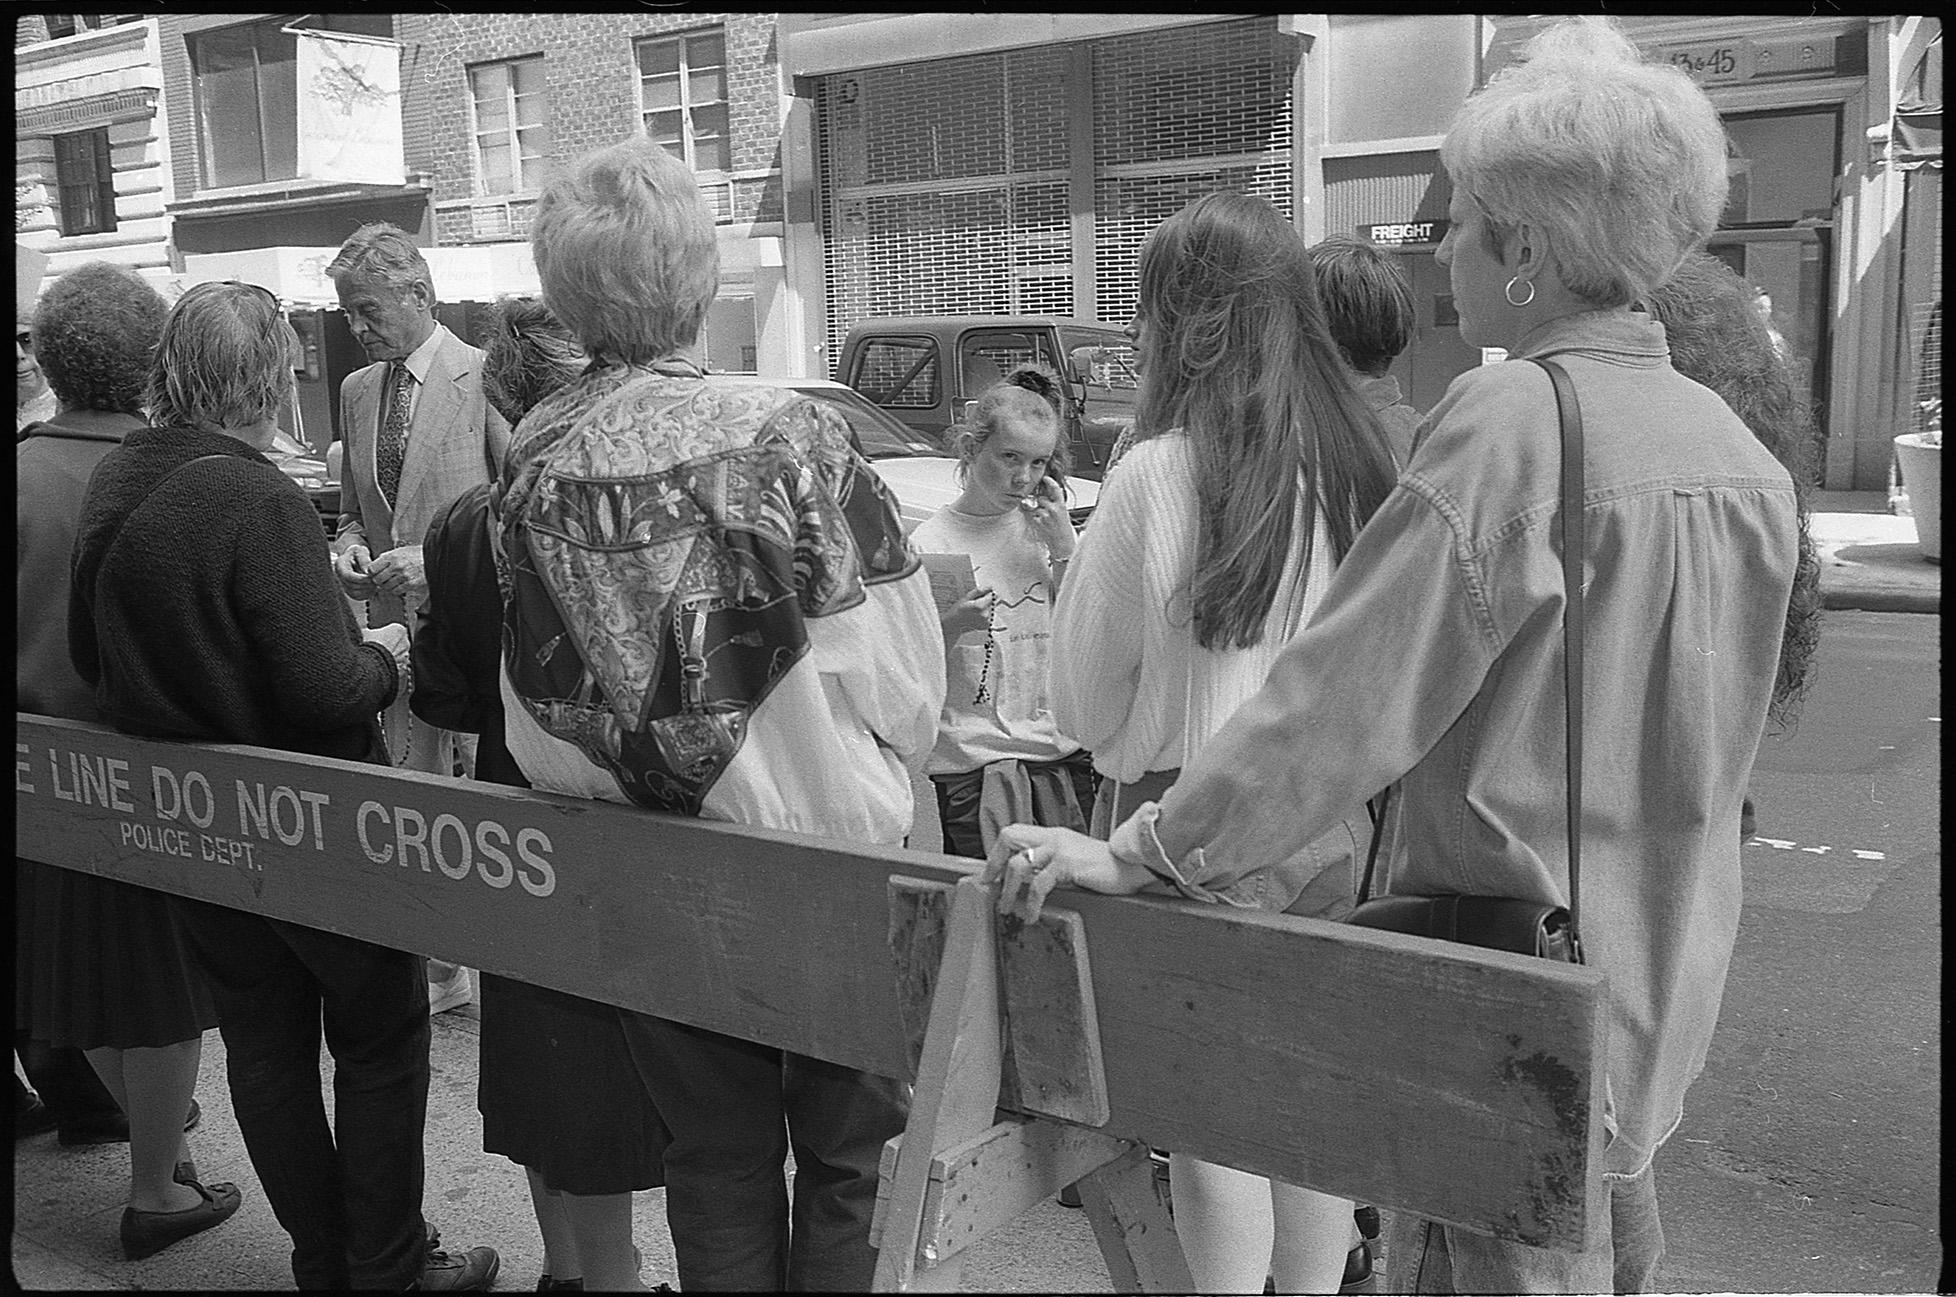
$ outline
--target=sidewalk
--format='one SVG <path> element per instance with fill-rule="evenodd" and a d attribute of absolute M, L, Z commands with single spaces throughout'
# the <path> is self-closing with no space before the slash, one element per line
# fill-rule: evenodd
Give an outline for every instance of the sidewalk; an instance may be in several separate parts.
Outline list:
<path fill-rule="evenodd" d="M 1822 557 L 1821 583 L 1825 608 L 1846 610 L 1937 613 L 1940 606 L 1940 566 L 1921 557 L 1914 518 L 1889 515 L 1882 491 L 1836 492 L 1816 492 L 1812 506 L 1811 531 Z"/>
<path fill-rule="evenodd" d="M 180 1290 L 291 1291 L 290 1243 L 264 1197 L 236 1127 L 225 1081 L 225 1052 L 215 1029 L 205 1036 L 197 1095 L 204 1118 L 190 1139 L 193 1154 L 206 1181 L 233 1181 L 242 1189 L 243 1205 L 229 1221 L 137 1263 L 122 1260 L 117 1230 L 127 1188 L 128 1146 L 63 1147 L 52 1131 L 15 1143 L 11 1276 L 24 1291 Z M 478 1009 L 472 1003 L 433 1019 L 424 1212 L 448 1248 L 493 1245 L 502 1257 L 495 1289 L 504 1292 L 532 1290 L 544 1268 L 542 1248 L 522 1168 L 482 1149 L 481 1117 L 476 1107 Z M 961 1288 L 977 1292 L 1113 1291 L 1085 1214 L 1048 1201 L 970 1250 Z M 634 1194 L 634 1237 L 643 1254 L 642 1279 L 649 1285 L 678 1282 L 661 1189 Z M 330 1057 L 322 1053 L 324 1092 L 331 1112 Z"/>

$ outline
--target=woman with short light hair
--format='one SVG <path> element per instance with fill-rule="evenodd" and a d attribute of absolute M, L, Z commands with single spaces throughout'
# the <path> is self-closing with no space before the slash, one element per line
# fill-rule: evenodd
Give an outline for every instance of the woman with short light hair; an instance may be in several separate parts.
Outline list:
<path fill-rule="evenodd" d="M 1681 70 L 1648 61 L 1607 19 L 1559 21 L 1464 105 L 1440 152 L 1455 189 L 1439 263 L 1448 270 L 1464 342 L 1509 356 L 1459 376 L 1432 412 L 1414 462 L 1353 544 L 1312 624 L 1287 645 L 1265 682 L 1159 803 L 1145 804 L 1107 844 L 1026 825 L 1006 829 L 990 868 L 1011 908 L 1035 912 L 1056 884 L 1128 893 L 1150 885 L 1211 897 L 1279 852 L 1322 833 L 1349 802 L 1397 783 L 1384 867 L 1393 895 L 1474 894 L 1568 905 L 1560 430 L 1556 392 L 1538 359 L 1566 370 L 1583 422 L 1588 769 L 1583 782 L 1581 928 L 1584 961 L 1608 975 L 1607 1220 L 1583 1253 L 1552 1252 L 1403 1216 L 1387 1249 L 1394 1285 L 1405 1291 L 1590 1292 L 1656 1288 L 1664 1246 L 1650 1161 L 1682 1118 L 1684 1095 L 1706 1059 L 1738 925 L 1741 799 L 1768 714 L 1799 543 L 1795 489 L 1786 471 L 1717 395 L 1673 369 L 1663 326 L 1630 305 L 1667 278 L 1714 230 L 1726 196 L 1725 140 L 1712 104 Z M 1383 1163 L 1403 1159 L 1400 1131 L 1370 1131 Z"/>
<path fill-rule="evenodd" d="M 547 188 L 533 220 L 533 252 L 546 301 L 559 317 L 571 323 L 590 354 L 601 359 L 641 365 L 694 347 L 720 282 L 716 230 L 688 166 L 661 146 L 618 145 L 572 169 Z"/>
<path fill-rule="evenodd" d="M 699 366 L 698 337 L 718 279 L 713 225 L 689 168 L 642 136 L 579 158 L 544 189 L 533 226 L 533 249 L 546 302 L 592 353 L 590 369 L 531 409 L 516 431 L 495 506 L 501 571 L 509 573 L 502 671 L 508 748 L 535 787 L 666 811 L 867 843 L 900 845 L 914 816 L 909 771 L 931 747 L 944 687 L 943 649 L 927 577 L 903 538 L 893 499 L 851 443 L 847 422 L 833 408 L 782 388 L 720 385 Z M 869 1242 L 882 1144 L 905 1124 L 903 1083 L 639 1013 L 627 1024 L 644 1085 L 672 1137 L 664 1156 L 667 1211 L 682 1290 L 869 1289 L 877 1258 Z M 793 1205 L 784 1191 L 784 1152 L 794 1146 Z M 591 1287 L 637 1280 L 601 1275 L 583 1258 Z"/>
<path fill-rule="evenodd" d="M 69 608 L 70 653 L 77 672 L 94 687 L 106 722 L 124 732 L 179 741 L 233 743 L 385 765 L 377 715 L 403 684 L 409 640 L 399 624 L 361 632 L 332 575 L 316 512 L 303 490 L 266 457 L 291 387 L 297 340 L 272 293 L 253 284 L 211 282 L 190 287 L 164 322 L 149 385 L 153 426 L 133 431 L 96 471 L 83 504 Z M 292 1274 L 299 1288 L 481 1288 L 494 1278 L 494 1250 L 440 1251 L 420 1210 L 424 1195 L 422 1143 L 429 1079 L 425 968 L 420 956 L 225 906 L 178 898 L 180 923 L 211 990 L 225 1046 L 235 1117 L 270 1206 L 292 1239 Z M 318 1047 L 322 1026 L 334 1063 L 335 1108 L 329 1125 L 320 1089 Z M 164 1221 L 144 1225 L 152 1233 L 184 1228 Z"/>

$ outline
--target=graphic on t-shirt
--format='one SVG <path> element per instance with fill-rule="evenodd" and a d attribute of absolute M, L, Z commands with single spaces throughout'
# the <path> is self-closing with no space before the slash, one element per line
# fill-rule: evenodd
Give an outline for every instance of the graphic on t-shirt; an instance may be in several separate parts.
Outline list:
<path fill-rule="evenodd" d="M 1051 603 L 1047 582 L 1040 580 L 1029 583 L 1018 598 L 1001 598 L 995 589 L 988 604 L 984 659 L 979 671 L 972 705 L 997 704 L 991 683 L 995 664 L 999 662 L 998 637 L 1001 632 L 1007 632 L 1007 644 L 1050 640 L 1050 631 L 1043 627 L 1038 630 L 1012 629 L 1013 618 L 999 619 L 1001 611 L 1008 613 L 1028 605 L 1046 605 Z M 1039 660 L 1044 661 L 1043 652 Z"/>

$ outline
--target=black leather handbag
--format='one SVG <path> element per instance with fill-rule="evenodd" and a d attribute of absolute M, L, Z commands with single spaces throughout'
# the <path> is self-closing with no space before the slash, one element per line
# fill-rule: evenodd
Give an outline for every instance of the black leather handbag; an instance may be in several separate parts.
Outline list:
<path fill-rule="evenodd" d="M 1554 385 L 1561 427 L 1562 468 L 1560 514 L 1565 610 L 1564 620 L 1569 907 L 1528 899 L 1466 895 L 1369 895 L 1391 792 L 1389 788 L 1379 799 L 1374 831 L 1356 906 L 1346 921 L 1357 926 L 1399 932 L 1575 963 L 1583 963 L 1578 922 L 1580 859 L 1583 588 L 1580 574 L 1584 553 L 1582 430 L 1579 403 L 1565 371 L 1553 361 L 1536 359 Z"/>

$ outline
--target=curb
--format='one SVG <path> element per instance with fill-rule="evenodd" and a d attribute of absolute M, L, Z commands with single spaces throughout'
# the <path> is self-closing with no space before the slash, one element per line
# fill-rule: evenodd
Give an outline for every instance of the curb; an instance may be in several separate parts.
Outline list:
<path fill-rule="evenodd" d="M 1912 589 L 1843 589 L 1829 590 L 1822 588 L 1822 608 L 1828 611 L 1848 611 L 1940 614 L 1940 595 Z"/>

